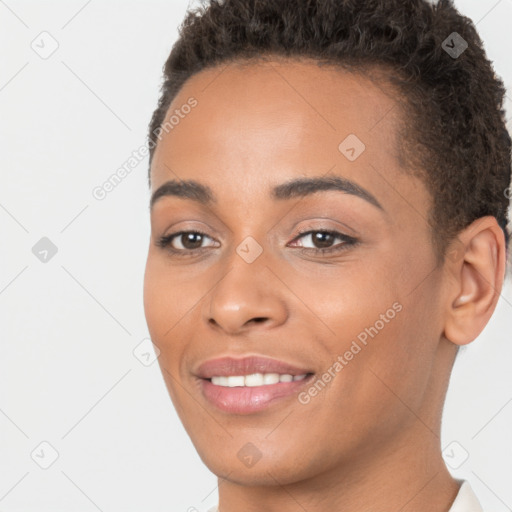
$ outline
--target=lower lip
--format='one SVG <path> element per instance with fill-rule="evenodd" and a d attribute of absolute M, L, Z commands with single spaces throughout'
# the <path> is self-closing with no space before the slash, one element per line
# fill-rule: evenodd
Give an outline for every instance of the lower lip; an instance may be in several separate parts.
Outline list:
<path fill-rule="evenodd" d="M 250 387 L 230 387 L 215 385 L 210 381 L 205 379 L 201 379 L 201 390 L 205 398 L 215 406 L 223 411 L 234 414 L 249 414 L 263 410 L 270 406 L 270 404 L 276 402 L 280 399 L 287 398 L 296 394 L 304 385 L 310 381 L 313 375 L 310 375 L 299 381 L 285 382 L 281 382 L 274 384 Z"/>

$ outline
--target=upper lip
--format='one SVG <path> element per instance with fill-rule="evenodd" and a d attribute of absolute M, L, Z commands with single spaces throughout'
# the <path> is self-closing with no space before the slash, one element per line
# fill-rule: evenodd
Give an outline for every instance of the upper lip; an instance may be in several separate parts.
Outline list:
<path fill-rule="evenodd" d="M 256 373 L 274 373 L 296 375 L 301 375 L 313 372 L 305 368 L 301 368 L 283 361 L 260 356 L 249 356 L 238 358 L 228 356 L 209 360 L 201 364 L 196 371 L 197 376 L 204 379 L 209 379 L 215 376 L 233 376 L 248 375 Z"/>

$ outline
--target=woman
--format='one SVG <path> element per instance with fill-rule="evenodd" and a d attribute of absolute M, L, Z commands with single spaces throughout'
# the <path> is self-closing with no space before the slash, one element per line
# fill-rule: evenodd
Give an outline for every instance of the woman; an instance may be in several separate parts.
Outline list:
<path fill-rule="evenodd" d="M 452 478 L 443 461 L 440 442 L 442 408 L 456 351 L 479 336 L 494 311 L 504 281 L 508 240 L 507 217 L 511 143 L 501 109 L 505 88 L 486 57 L 473 23 L 459 14 L 450 1 L 346 0 L 225 0 L 188 13 L 165 67 L 161 99 L 150 126 L 151 239 L 145 275 L 144 306 L 152 341 L 160 350 L 159 363 L 173 403 L 202 460 L 219 479 L 219 511 L 352 511 L 453 512 L 482 510 L 469 484 Z"/>

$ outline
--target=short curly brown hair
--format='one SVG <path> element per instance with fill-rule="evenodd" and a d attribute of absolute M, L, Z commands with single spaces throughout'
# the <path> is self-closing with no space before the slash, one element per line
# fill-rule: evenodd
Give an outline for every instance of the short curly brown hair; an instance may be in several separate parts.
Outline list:
<path fill-rule="evenodd" d="M 503 106 L 505 88 L 501 79 L 496 76 L 472 21 L 458 12 L 451 0 L 440 0 L 436 3 L 423 0 L 212 0 L 208 4 L 188 11 L 179 29 L 179 36 L 164 66 L 164 78 L 160 99 L 149 126 L 150 165 L 158 139 L 157 135 L 171 103 L 186 81 L 201 70 L 225 63 L 263 60 L 270 57 L 305 58 L 372 76 L 372 70 L 388 70 L 378 76 L 393 86 L 403 114 L 399 136 L 398 158 L 404 170 L 420 169 L 419 174 L 433 198 L 433 207 L 428 219 L 438 256 L 443 261 L 448 242 L 476 218 L 493 215 L 504 232 L 508 252 L 510 234 L 507 228 L 511 171 L 511 139 L 506 127 Z"/>

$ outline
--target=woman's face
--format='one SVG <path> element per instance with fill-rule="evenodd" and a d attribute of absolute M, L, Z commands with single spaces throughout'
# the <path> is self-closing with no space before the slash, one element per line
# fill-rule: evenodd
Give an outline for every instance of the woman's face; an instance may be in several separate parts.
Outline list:
<path fill-rule="evenodd" d="M 168 186 L 152 204 L 150 245 L 145 276 L 144 307 L 151 338 L 160 351 L 159 361 L 172 401 L 201 458 L 215 474 L 241 483 L 288 483 L 318 476 L 347 464 L 363 468 L 381 456 L 402 453 L 427 439 L 434 442 L 445 380 L 441 378 L 456 352 L 443 337 L 443 267 L 437 268 L 427 217 L 432 202 L 422 182 L 400 171 L 395 150 L 399 105 L 367 79 L 304 62 L 276 62 L 242 67 L 232 65 L 206 70 L 190 78 L 173 102 L 165 119 L 173 115 L 172 128 L 163 132 L 151 165 L 152 194 L 169 181 L 195 182 L 206 189 Z M 307 185 L 284 188 L 286 183 L 314 178 L 329 179 L 330 186 Z M 208 367 L 205 362 L 225 357 L 236 360 Z M 282 364 L 275 367 L 252 357 L 267 358 Z M 243 379 L 244 374 L 267 374 Z"/>

